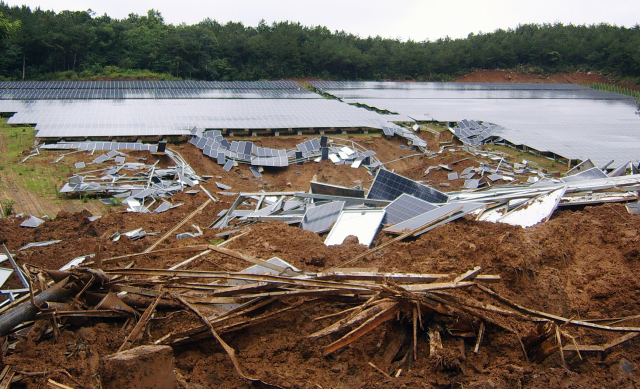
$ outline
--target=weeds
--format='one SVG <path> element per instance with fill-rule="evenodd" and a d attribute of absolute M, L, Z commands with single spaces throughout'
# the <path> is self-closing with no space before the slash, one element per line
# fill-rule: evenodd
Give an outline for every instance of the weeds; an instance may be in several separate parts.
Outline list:
<path fill-rule="evenodd" d="M 4 214 L 3 217 L 8 217 L 13 214 L 14 208 L 16 201 L 12 200 L 2 200 L 0 203 L 2 209 Z"/>

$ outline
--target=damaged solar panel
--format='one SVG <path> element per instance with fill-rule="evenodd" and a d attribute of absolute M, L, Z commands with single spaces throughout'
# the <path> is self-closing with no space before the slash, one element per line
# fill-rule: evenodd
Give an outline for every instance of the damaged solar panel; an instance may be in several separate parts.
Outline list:
<path fill-rule="evenodd" d="M 439 208 L 437 206 L 408 194 L 404 193 L 387 206 L 385 208 L 386 213 L 382 224 L 394 224 L 402 222 L 424 213 Z"/>
<path fill-rule="evenodd" d="M 368 194 L 367 198 L 374 199 L 388 200 L 393 201 L 404 193 L 406 193 L 423 200 L 432 203 L 444 203 L 448 201 L 448 196 L 444 193 L 430 187 L 418 183 L 410 179 L 384 169 L 379 169 Z"/>
<path fill-rule="evenodd" d="M 317 233 L 328 231 L 338 218 L 345 204 L 345 201 L 336 201 L 308 208 L 307 209 L 302 220 L 301 226 L 303 230 L 308 230 Z"/>

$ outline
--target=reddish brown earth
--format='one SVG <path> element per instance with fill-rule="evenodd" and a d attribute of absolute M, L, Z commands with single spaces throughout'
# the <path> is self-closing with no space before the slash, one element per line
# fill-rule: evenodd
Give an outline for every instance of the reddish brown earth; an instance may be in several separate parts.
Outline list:
<path fill-rule="evenodd" d="M 297 308 L 280 314 L 258 325 L 221 335 L 235 349 L 240 366 L 250 375 L 282 388 L 612 388 L 630 388 L 640 386 L 640 341 L 635 339 L 600 353 L 565 353 L 568 369 L 564 370 L 558 352 L 542 362 L 527 362 L 517 339 L 510 333 L 490 323 L 478 355 L 472 352 L 476 338 L 462 338 L 445 331 L 441 335 L 446 357 L 438 360 L 429 357 L 429 339 L 425 330 L 418 331 L 417 357 L 404 367 L 399 377 L 389 378 L 374 369 L 369 362 L 389 373 L 397 361 L 385 365 L 382 357 L 395 334 L 411 327 L 404 316 L 385 323 L 347 347 L 325 357 L 321 349 L 338 337 L 310 340 L 306 336 L 331 324 L 333 319 L 313 319 L 351 307 L 347 300 L 289 298 L 273 304 L 267 311 L 283 308 L 285 304 L 301 303 Z M 463 219 L 439 227 L 418 237 L 393 244 L 351 265 L 388 272 L 461 274 L 476 266 L 483 266 L 483 273 L 501 275 L 502 282 L 490 285 L 493 290 L 526 307 L 577 320 L 625 317 L 640 314 L 640 216 L 628 214 L 623 205 L 617 204 L 558 210 L 548 222 L 527 229 Z M 107 208 L 99 220 L 88 222 L 89 212 L 70 213 L 63 211 L 36 229 L 20 228 L 21 218 L 0 219 L 0 239 L 17 257 L 18 263 L 54 269 L 101 246 L 105 258 L 143 251 L 208 199 L 202 192 L 195 195 L 177 194 L 169 200 L 185 205 L 158 215 L 123 213 L 120 207 Z M 99 359 L 116 352 L 131 329 L 121 319 L 90 319 L 81 326 L 66 325 L 57 338 L 43 333 L 46 324 L 37 325 L 26 335 L 6 338 L 12 349 L 3 348 L 1 364 L 20 372 L 50 372 L 45 375 L 24 378 L 10 387 L 45 388 L 48 378 L 72 387 L 100 388 Z M 297 190 L 308 190 L 311 179 L 343 186 L 361 185 L 367 189 L 373 177 L 364 170 L 334 165 L 328 161 L 265 171 L 264 184 L 254 180 L 246 165 L 226 171 L 188 143 L 172 146 L 186 158 L 198 174 L 215 176 L 202 185 L 220 198 L 176 232 L 195 232 L 191 224 L 204 228 L 204 236 L 177 241 L 171 236 L 158 249 L 210 243 L 220 231 L 207 229 L 220 211 L 229 207 L 236 197 L 218 194 L 214 181 L 233 186 L 230 192 Z M 317 271 L 335 266 L 367 249 L 354 242 L 328 247 L 323 244 L 324 237 L 278 222 L 251 225 L 252 232 L 229 243 L 226 247 L 257 258 L 266 259 L 277 256 L 304 270 Z M 251 386 L 239 377 L 225 352 L 215 340 L 174 347 L 175 369 L 183 388 L 242 388 Z M 401 174 L 447 190 L 460 189 L 460 179 L 446 189 L 438 185 L 446 180 L 447 170 L 433 171 L 424 177 L 425 168 L 442 163 L 450 164 L 457 172 L 479 163 L 472 159 L 452 164 L 470 156 L 460 151 L 445 153 L 436 158 L 412 157 L 387 165 Z M 171 332 L 200 325 L 198 317 L 185 311 L 158 311 L 137 345 L 149 344 Z M 394 138 L 355 136 L 351 139 L 376 152 L 383 163 L 415 153 L 398 147 L 405 142 Z M 238 271 L 246 267 L 246 262 L 214 252 L 191 263 L 186 269 Z M 134 265 L 139 268 L 169 268 L 194 254 L 156 254 L 138 258 Z M 567 328 L 579 344 L 604 344 L 621 334 Z M 161 234 L 134 241 L 125 238 L 113 243 L 108 236 L 141 227 Z M 297 137 L 253 139 L 262 146 L 290 148 L 310 137 Z M 18 251 L 27 242 L 61 239 L 61 244 Z M 434 151 L 440 142 L 451 140 L 448 132 L 435 139 L 431 133 L 422 133 Z M 436 324 L 453 329 L 455 323 L 424 314 L 424 325 Z M 48 152 L 30 159 L 30 163 L 49 163 L 58 152 Z M 373 246 L 386 242 L 393 237 L 379 231 Z M 3 288 L 21 287 L 14 275 Z M 629 319 L 620 325 L 640 326 L 640 319 Z M 69 164 L 82 159 L 80 153 L 62 161 Z M 76 382 L 54 370 L 66 369 Z M 625 373 L 619 366 L 629 363 L 633 370 Z M 104 266 L 124 267 L 129 261 Z M 140 153 L 152 162 L 155 156 Z"/>
<path fill-rule="evenodd" d="M 556 73 L 545 75 L 523 72 L 518 72 L 506 70 L 482 70 L 473 72 L 455 80 L 457 82 L 476 82 L 521 83 L 569 83 L 576 84 L 613 83 L 612 80 L 598 73 L 586 72 L 560 73 Z"/>

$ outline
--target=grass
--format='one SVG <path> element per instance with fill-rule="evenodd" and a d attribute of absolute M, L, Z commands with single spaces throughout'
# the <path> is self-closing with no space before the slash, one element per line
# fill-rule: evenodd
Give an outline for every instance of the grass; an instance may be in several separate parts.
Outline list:
<path fill-rule="evenodd" d="M 440 133 L 446 131 L 448 131 L 448 128 L 446 126 L 437 124 L 435 123 L 422 123 L 420 126 L 422 131 L 423 130 L 431 130 L 431 132 L 435 132 Z"/>
<path fill-rule="evenodd" d="M 0 171 L 7 181 L 24 188 L 35 195 L 52 200 L 58 200 L 58 187 L 61 182 L 65 182 L 70 174 L 70 168 L 62 163 L 55 164 L 41 163 L 45 156 L 32 156 L 23 163 L 19 163 L 25 156 L 24 151 L 29 149 L 34 143 L 35 128 L 28 126 L 14 126 L 7 124 L 7 118 L 0 118 Z M 0 181 L 0 190 L 8 190 L 7 182 Z"/>
<path fill-rule="evenodd" d="M 567 170 L 567 166 L 563 163 L 527 152 L 502 145 L 488 145 L 483 148 L 489 151 L 495 151 L 507 154 L 510 158 L 506 158 L 509 160 L 521 163 L 525 159 L 535 167 L 541 168 L 550 173 L 562 172 Z"/>
<path fill-rule="evenodd" d="M 635 90 L 621 86 L 617 85 L 597 83 L 595 83 L 590 86 L 594 89 L 621 94 L 632 96 L 640 100 L 640 91 Z"/>

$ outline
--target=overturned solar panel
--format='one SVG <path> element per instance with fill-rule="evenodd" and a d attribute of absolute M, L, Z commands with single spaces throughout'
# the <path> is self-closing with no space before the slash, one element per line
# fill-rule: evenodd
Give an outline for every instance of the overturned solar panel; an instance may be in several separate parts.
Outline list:
<path fill-rule="evenodd" d="M 587 180 L 591 180 L 601 178 L 607 178 L 608 176 L 602 170 L 597 167 L 591 168 L 567 177 L 563 177 L 562 180 L 566 183 Z"/>
<path fill-rule="evenodd" d="M 587 159 L 568 171 L 565 175 L 568 176 L 574 175 L 592 168 L 596 167 L 594 163 L 590 160 L 592 159 Z"/>
<path fill-rule="evenodd" d="M 430 187 L 418 183 L 410 179 L 384 169 L 379 169 L 368 194 L 367 198 L 372 199 L 388 200 L 393 201 L 404 193 L 408 194 L 431 203 L 444 203 L 448 201 L 448 196 L 444 193 Z"/>
<path fill-rule="evenodd" d="M 315 194 L 323 194 L 337 196 L 341 196 L 361 198 L 365 198 L 365 193 L 363 189 L 348 188 L 340 186 L 310 181 L 311 192 Z"/>
<path fill-rule="evenodd" d="M 385 232 L 399 234 L 417 229 L 452 217 L 458 215 L 461 217 L 464 210 L 464 203 L 449 203 L 426 212 L 407 220 L 384 229 Z"/>
<path fill-rule="evenodd" d="M 329 203 L 312 207 L 307 209 L 302 220 L 301 226 L 303 230 L 307 230 L 316 233 L 321 233 L 329 230 L 334 223 L 335 223 L 344 207 L 345 203 L 344 201 L 335 201 Z"/>
<path fill-rule="evenodd" d="M 24 227 L 35 228 L 44 223 L 45 221 L 34 216 L 31 216 L 31 217 L 20 224 L 21 227 Z"/>
<path fill-rule="evenodd" d="M 324 243 L 328 246 L 342 244 L 347 237 L 353 235 L 357 237 L 360 244 L 370 246 L 375 236 L 384 217 L 385 210 L 343 210 L 340 214 Z"/>
<path fill-rule="evenodd" d="M 457 126 L 453 128 L 452 132 L 464 143 L 473 146 L 479 146 L 484 144 L 491 140 L 495 139 L 498 132 L 503 129 L 503 127 L 487 122 L 482 123 L 472 120 L 466 120 L 466 119 L 459 122 Z"/>
<path fill-rule="evenodd" d="M 536 197 L 519 206 L 519 207 L 508 213 L 498 220 L 499 222 L 517 226 L 528 227 L 532 226 L 548 219 L 557 207 L 563 195 L 565 194 L 567 187 L 564 187 Z"/>

